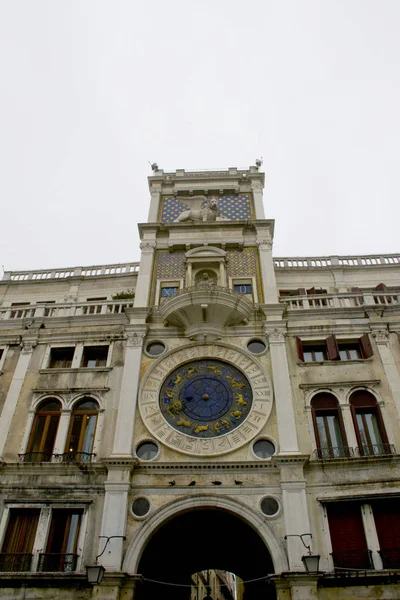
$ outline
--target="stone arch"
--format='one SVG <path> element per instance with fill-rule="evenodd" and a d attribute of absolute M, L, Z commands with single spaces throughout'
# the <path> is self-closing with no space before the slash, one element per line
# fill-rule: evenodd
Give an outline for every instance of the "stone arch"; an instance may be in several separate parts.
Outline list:
<path fill-rule="evenodd" d="M 289 570 L 288 562 L 283 543 L 279 541 L 271 525 L 260 515 L 254 510 L 242 503 L 228 497 L 205 496 L 188 497 L 169 504 L 159 510 L 147 521 L 143 525 L 128 547 L 123 564 L 122 570 L 131 574 L 136 574 L 143 553 L 152 536 L 165 524 L 171 519 L 190 510 L 199 509 L 216 509 L 227 512 L 241 520 L 257 533 L 265 545 L 271 557 L 274 566 L 275 574 Z"/>

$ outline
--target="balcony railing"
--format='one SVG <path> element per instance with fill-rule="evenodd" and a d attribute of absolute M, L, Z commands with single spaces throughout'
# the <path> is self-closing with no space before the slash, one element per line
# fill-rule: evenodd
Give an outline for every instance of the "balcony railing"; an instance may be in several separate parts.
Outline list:
<path fill-rule="evenodd" d="M 74 463 L 88 463 L 93 462 L 96 456 L 96 453 L 78 452 L 70 452 L 59 454 L 53 454 L 37 452 L 27 452 L 29 453 L 19 454 L 19 461 L 23 463 Z"/>
<path fill-rule="evenodd" d="M 350 550 L 336 551 L 331 553 L 335 567 L 343 569 L 372 569 L 374 568 L 372 560 L 372 552 L 369 550 L 357 550 Z"/>
<path fill-rule="evenodd" d="M 133 306 L 133 300 L 125 300 L 121 301 L 87 302 L 77 303 L 49 304 L 29 305 L 17 309 L 14 307 L 4 307 L 0 308 L 0 320 L 43 318 L 57 318 L 87 316 L 110 315 L 123 314 L 125 309 Z"/>
<path fill-rule="evenodd" d="M 354 451 L 352 447 L 344 446 L 339 447 L 323 448 L 317 448 L 313 453 L 316 458 L 324 460 L 354 457 Z"/>
<path fill-rule="evenodd" d="M 394 548 L 390 549 L 384 549 L 378 550 L 383 564 L 383 569 L 400 569 L 400 548 Z"/>
<path fill-rule="evenodd" d="M 392 444 L 376 444 L 374 445 L 365 445 L 354 448 L 346 446 L 323 448 L 318 448 L 313 451 L 312 456 L 317 459 L 322 460 L 332 460 L 344 458 L 382 457 L 392 456 L 397 454 L 396 447 Z"/>
<path fill-rule="evenodd" d="M 291 268 L 321 269 L 331 267 L 340 267 L 344 268 L 355 267 L 366 267 L 386 265 L 400 265 L 400 255 L 396 254 L 390 254 L 388 255 L 341 256 L 307 257 L 275 257 L 274 262 L 275 268 Z"/>
<path fill-rule="evenodd" d="M 76 570 L 78 555 L 76 554 L 69 554 L 47 553 L 40 553 L 39 556 L 38 566 L 37 570 L 40 572 L 72 572 Z"/>
<path fill-rule="evenodd" d="M 57 279 L 63 279 L 74 276 L 85 277 L 94 277 L 116 275 L 124 275 L 138 272 L 140 264 L 139 262 L 132 262 L 134 263 L 114 264 L 91 266 L 84 267 L 82 266 L 58 269 L 54 269 L 27 271 L 19 271 L 15 272 L 9 271 L 4 272 L 3 280 L 22 281 Z"/>
<path fill-rule="evenodd" d="M 30 571 L 32 559 L 32 554 L 28 553 L 0 553 L 0 572 L 13 572 Z"/>
<path fill-rule="evenodd" d="M 400 304 L 400 292 L 385 292 L 369 291 L 360 293 L 347 292 L 331 294 L 300 295 L 296 296 L 284 296 L 279 298 L 280 302 L 287 305 L 288 309 L 295 310 L 318 309 L 332 309 L 351 308 L 363 306 L 391 306 Z"/>
<path fill-rule="evenodd" d="M 379 456 L 392 455 L 396 454 L 396 450 L 394 445 L 390 444 L 373 444 L 369 445 L 363 445 L 355 448 L 355 455 L 364 457 L 365 456 Z"/>

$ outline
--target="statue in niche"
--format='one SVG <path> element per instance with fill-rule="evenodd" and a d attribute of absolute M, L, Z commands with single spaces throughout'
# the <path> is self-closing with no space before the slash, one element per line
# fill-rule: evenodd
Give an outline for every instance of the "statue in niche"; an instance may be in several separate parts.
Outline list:
<path fill-rule="evenodd" d="M 217 283 L 217 278 L 214 272 L 212 271 L 201 271 L 197 274 L 196 279 L 196 286 L 205 289 L 212 289 Z"/>
<path fill-rule="evenodd" d="M 194 196 L 192 197 L 179 198 L 180 201 L 189 201 L 191 207 L 187 207 L 178 217 L 174 222 L 195 221 L 204 221 L 211 222 L 217 220 L 218 210 L 218 204 L 216 196 L 208 198 L 205 196 Z"/>

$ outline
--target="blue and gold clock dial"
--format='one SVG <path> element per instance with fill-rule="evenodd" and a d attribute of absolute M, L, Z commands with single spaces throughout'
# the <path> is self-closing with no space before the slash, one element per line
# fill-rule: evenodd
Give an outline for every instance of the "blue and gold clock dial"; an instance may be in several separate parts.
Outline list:
<path fill-rule="evenodd" d="M 250 385 L 247 379 L 237 368 L 227 363 L 215 360 L 198 360 L 181 366 L 174 370 L 168 377 L 162 387 L 160 395 L 160 407 L 163 415 L 170 425 L 180 432 L 196 437 L 203 438 L 215 437 L 228 433 L 240 425 L 246 418 L 250 411 L 252 404 L 252 393 Z"/>

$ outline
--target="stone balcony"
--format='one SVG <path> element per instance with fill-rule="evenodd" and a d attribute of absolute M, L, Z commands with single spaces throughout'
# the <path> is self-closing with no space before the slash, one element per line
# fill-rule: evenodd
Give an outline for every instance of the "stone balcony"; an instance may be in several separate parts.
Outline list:
<path fill-rule="evenodd" d="M 365 310 L 369 308 L 374 308 L 399 307 L 400 303 L 400 288 L 399 291 L 374 291 L 347 292 L 328 294 L 308 294 L 282 297 L 278 300 L 287 306 L 287 310 L 294 311 L 319 310 L 325 311 L 341 309 Z"/>
<path fill-rule="evenodd" d="M 196 286 L 183 289 L 165 300 L 158 309 L 165 325 L 170 325 L 184 328 L 186 336 L 192 339 L 202 340 L 206 339 L 211 340 L 221 337 L 225 328 L 247 323 L 255 306 L 245 295 L 236 293 L 226 287 L 215 286 L 210 284 L 205 286 Z"/>

